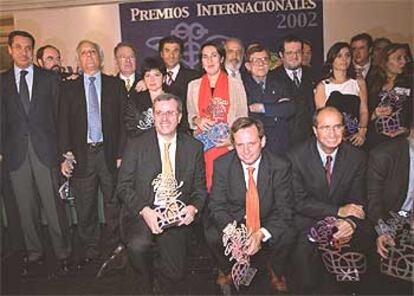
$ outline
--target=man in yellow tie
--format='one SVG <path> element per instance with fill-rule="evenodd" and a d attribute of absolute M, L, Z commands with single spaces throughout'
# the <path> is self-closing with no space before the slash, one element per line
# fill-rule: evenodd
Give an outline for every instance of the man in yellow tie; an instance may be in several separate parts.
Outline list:
<path fill-rule="evenodd" d="M 217 159 L 214 163 L 213 184 L 208 206 L 209 214 L 205 231 L 206 239 L 221 272 L 217 281 L 219 285 L 223 286 L 229 283 L 229 275 L 232 263 L 224 255 L 224 250 L 221 242 L 223 231 L 227 226 L 235 221 L 239 224 L 245 224 L 252 233 L 247 243 L 246 253 L 251 256 L 251 264 L 254 268 L 267 270 L 266 266 L 276 274 L 279 285 L 284 279 L 284 264 L 294 233 L 290 226 L 291 216 L 291 210 L 288 200 L 290 196 L 290 165 L 286 160 L 276 156 L 264 149 L 266 141 L 262 123 L 254 118 L 242 117 L 234 122 L 231 129 L 231 139 L 235 149 Z M 265 288 L 271 287 L 255 287 L 255 278 L 248 289 Z M 271 292 L 267 290 L 251 290 L 252 293 Z M 281 285 L 274 287 L 284 289 Z"/>
<path fill-rule="evenodd" d="M 131 139 L 126 146 L 122 165 L 119 175 L 117 193 L 122 202 L 121 217 L 122 237 L 127 247 L 130 262 L 137 276 L 137 287 L 139 294 L 150 294 L 156 292 L 164 294 L 180 294 L 185 292 L 176 290 L 180 282 L 185 279 L 186 270 L 187 240 L 191 230 L 189 226 L 202 210 L 207 194 L 205 180 L 205 169 L 202 144 L 191 136 L 176 130 L 182 116 L 182 104 L 179 98 L 174 95 L 166 93 L 155 98 L 153 106 L 155 128 L 149 130 L 139 137 Z M 178 207 L 182 211 L 177 222 L 166 228 L 160 223 L 175 217 L 175 212 Z M 150 282 L 150 278 L 155 278 L 155 283 Z M 164 207 L 167 211 L 159 212 Z"/>

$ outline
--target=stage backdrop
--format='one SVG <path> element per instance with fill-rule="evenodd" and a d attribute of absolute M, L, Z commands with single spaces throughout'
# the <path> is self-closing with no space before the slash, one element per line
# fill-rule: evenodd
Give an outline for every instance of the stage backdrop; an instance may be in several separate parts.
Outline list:
<path fill-rule="evenodd" d="M 323 60 L 323 17 L 322 0 L 220 0 L 177 0 L 173 1 L 156 1 L 120 4 L 120 13 L 122 40 L 131 42 L 137 47 L 140 61 L 145 57 L 157 55 L 159 41 L 163 36 L 172 35 L 179 37 L 185 42 L 185 53 L 183 59 L 185 64 L 191 68 L 198 68 L 198 52 L 201 45 L 205 42 L 212 40 L 224 40 L 231 36 L 239 37 L 246 45 L 252 42 L 259 42 L 271 49 L 272 52 L 277 52 L 282 37 L 289 34 L 295 34 L 302 38 L 309 40 L 313 45 L 313 56 L 312 63 L 318 73 Z"/>

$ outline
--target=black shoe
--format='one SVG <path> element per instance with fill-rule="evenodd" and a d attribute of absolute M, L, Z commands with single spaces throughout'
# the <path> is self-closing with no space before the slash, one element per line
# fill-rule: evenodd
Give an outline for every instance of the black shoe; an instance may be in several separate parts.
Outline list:
<path fill-rule="evenodd" d="M 59 265 L 59 271 L 64 274 L 68 274 L 70 272 L 70 268 L 69 261 L 67 258 L 65 259 L 60 260 Z"/>
<path fill-rule="evenodd" d="M 122 270 L 126 267 L 128 259 L 127 256 L 126 248 L 123 244 L 119 244 L 116 249 L 112 252 L 110 257 L 102 264 L 96 276 L 97 278 L 101 278 L 103 275 L 112 270 Z"/>
<path fill-rule="evenodd" d="M 36 260 L 32 261 L 28 261 L 27 257 L 23 258 L 23 263 L 21 272 L 21 276 L 24 277 L 33 277 L 42 275 L 42 274 L 45 270 L 45 266 L 43 258 L 40 258 Z"/>

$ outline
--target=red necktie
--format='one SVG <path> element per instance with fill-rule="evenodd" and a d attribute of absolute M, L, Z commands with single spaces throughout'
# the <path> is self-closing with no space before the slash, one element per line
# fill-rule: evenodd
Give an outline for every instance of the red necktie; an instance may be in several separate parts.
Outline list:
<path fill-rule="evenodd" d="M 255 168 L 251 167 L 248 167 L 248 189 L 246 193 L 246 223 L 247 229 L 254 233 L 260 229 L 260 212 L 259 197 L 257 189 L 255 182 L 253 178 L 253 172 Z"/>
<path fill-rule="evenodd" d="M 325 167 L 325 171 L 326 177 L 328 184 L 329 186 L 331 182 L 332 160 L 332 156 L 328 155 L 326 158 Z"/>

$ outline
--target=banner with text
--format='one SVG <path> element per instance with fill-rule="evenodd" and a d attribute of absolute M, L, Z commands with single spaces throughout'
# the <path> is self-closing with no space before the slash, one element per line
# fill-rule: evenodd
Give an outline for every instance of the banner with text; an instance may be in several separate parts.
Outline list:
<path fill-rule="evenodd" d="M 171 1 L 154 1 L 120 4 L 120 13 L 122 40 L 131 42 L 137 47 L 140 61 L 145 57 L 157 55 L 158 49 L 158 43 L 161 38 L 168 35 L 173 35 L 182 39 L 185 44 L 185 52 L 182 60 L 189 68 L 197 68 L 199 47 L 204 43 L 213 40 L 224 40 L 230 37 L 238 37 L 246 45 L 253 42 L 259 42 L 274 52 L 278 51 L 281 38 L 289 34 L 294 34 L 311 42 L 313 46 L 313 52 L 312 63 L 318 72 L 323 61 L 323 17 L 322 0 L 202 0 L 175 0 Z"/>

